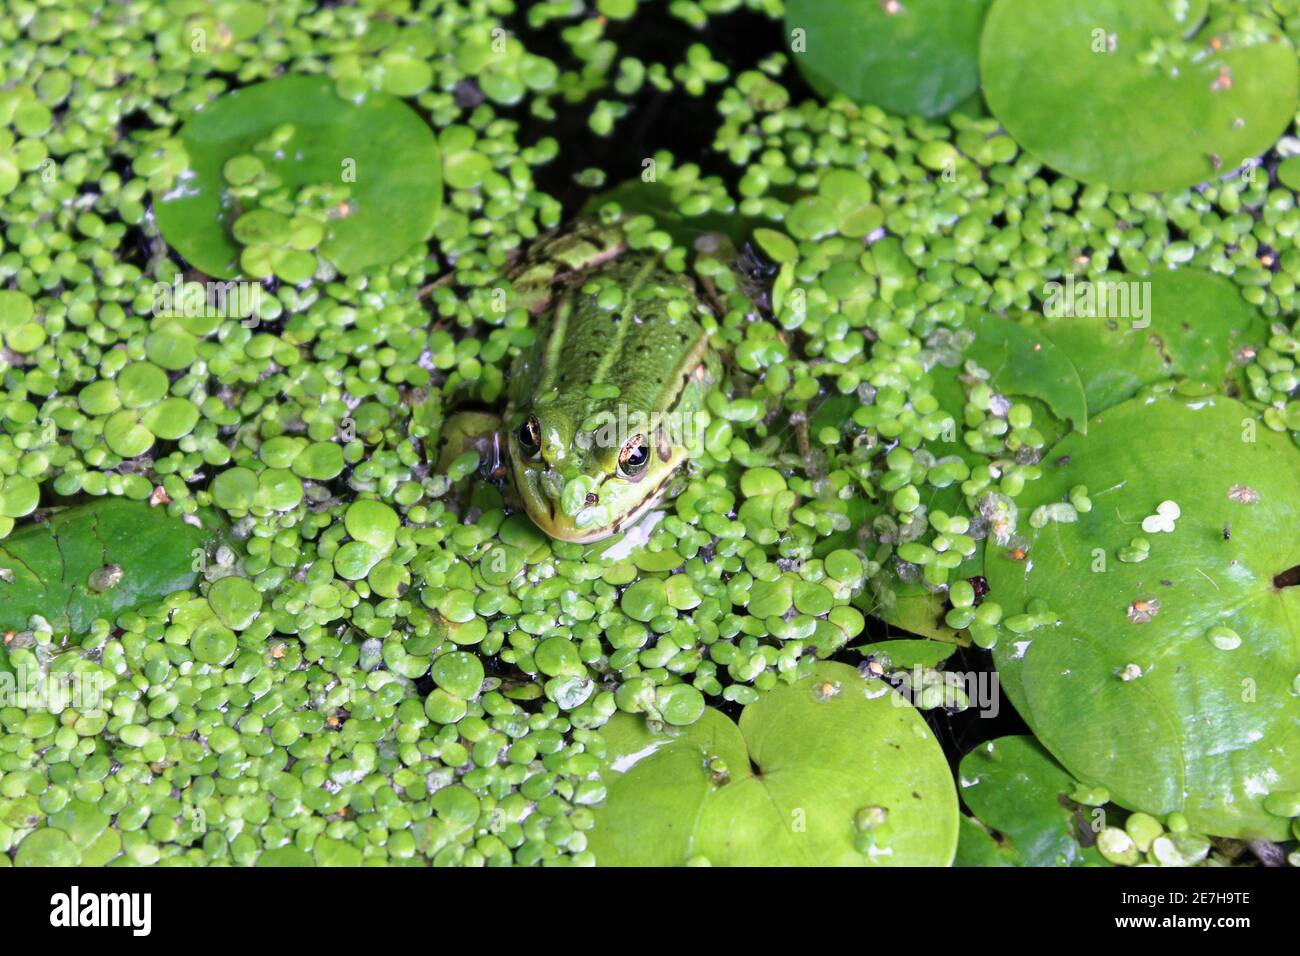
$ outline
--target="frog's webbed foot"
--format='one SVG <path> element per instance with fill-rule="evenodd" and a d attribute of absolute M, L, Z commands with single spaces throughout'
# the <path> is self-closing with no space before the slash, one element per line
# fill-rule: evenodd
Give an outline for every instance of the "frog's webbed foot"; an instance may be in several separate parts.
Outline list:
<path fill-rule="evenodd" d="M 479 459 L 479 472 L 483 477 L 498 480 L 506 475 L 506 454 L 501 417 L 495 414 L 479 412 L 459 412 L 449 417 L 443 427 L 440 452 L 436 468 L 440 473 L 446 473 L 454 461 L 468 451 L 476 451 Z"/>

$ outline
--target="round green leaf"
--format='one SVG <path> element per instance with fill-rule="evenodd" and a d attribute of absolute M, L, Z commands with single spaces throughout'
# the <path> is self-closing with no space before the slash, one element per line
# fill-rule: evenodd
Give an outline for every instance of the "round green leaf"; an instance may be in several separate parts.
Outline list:
<path fill-rule="evenodd" d="M 358 499 L 349 506 L 344 516 L 345 527 L 353 539 L 367 543 L 376 549 L 385 552 L 393 547 L 396 534 L 400 526 L 400 518 L 392 508 L 383 502 L 371 499 Z"/>
<path fill-rule="evenodd" d="M 463 699 L 471 699 L 477 695 L 485 676 L 483 665 L 480 659 L 472 653 L 460 651 L 452 651 L 440 655 L 432 662 L 431 675 L 436 685 L 451 694 Z"/>
<path fill-rule="evenodd" d="M 789 685 L 780 684 L 744 710 L 738 726 L 717 710 L 706 708 L 699 720 L 684 729 L 649 724 L 641 717 L 619 712 L 605 727 L 607 800 L 598 810 L 588 844 L 600 865 L 677 865 L 701 858 L 715 865 L 948 865 L 955 851 L 958 821 L 955 791 L 943 754 L 920 715 L 883 682 L 863 679 L 853 667 L 823 661 L 810 676 Z"/>
<path fill-rule="evenodd" d="M 1280 162 L 1277 168 L 1277 177 L 1280 183 L 1294 192 L 1300 192 L 1300 156 L 1291 156 Z"/>
<path fill-rule="evenodd" d="M 269 170 L 291 188 L 319 184 L 346 184 L 351 190 L 347 214 L 334 220 L 320 252 L 346 274 L 392 261 L 430 235 L 441 199 L 440 166 L 435 135 L 415 111 L 391 95 L 374 93 L 358 104 L 337 97 L 331 81 L 324 77 L 287 76 L 228 93 L 191 117 L 180 132 L 192 165 L 181 184 L 155 199 L 159 226 L 170 245 L 196 267 L 213 276 L 229 279 L 237 274 L 240 248 L 233 237 L 222 168 L 229 159 L 248 153 L 275 128 L 290 123 L 295 131 L 280 151 L 261 157 Z"/>
<path fill-rule="evenodd" d="M 21 518 L 31 513 L 37 507 L 40 497 L 40 486 L 33 480 L 21 475 L 12 475 L 0 481 L 0 515 L 10 518 Z"/>
<path fill-rule="evenodd" d="M 1177 5 L 1161 0 L 995 0 L 986 18 L 979 57 L 984 93 L 990 109 L 1020 145 L 1055 170 L 1086 182 L 1103 182 L 1126 191 L 1157 191 L 1181 188 L 1207 180 L 1268 149 L 1291 121 L 1297 103 L 1297 58 L 1289 40 L 1269 21 L 1240 12 L 1232 19 L 1203 23 L 1205 3 Z"/>
<path fill-rule="evenodd" d="M 0 630 L 25 630 L 32 615 L 43 615 L 59 633 L 81 634 L 97 616 L 113 620 L 119 613 L 194 586 L 200 569 L 195 556 L 204 554 L 220 528 L 215 516 L 206 511 L 199 514 L 199 527 L 143 502 L 110 497 L 60 511 L 47 521 L 24 524 L 0 545 Z M 103 575 L 106 568 L 120 569 L 120 574 Z M 114 583 L 103 588 L 106 579 Z"/>
<path fill-rule="evenodd" d="M 18 847 L 15 859 L 15 866 L 38 867 L 68 867 L 77 866 L 81 861 L 81 854 L 70 838 L 61 830 L 50 828 L 39 828 L 27 835 Z"/>
<path fill-rule="evenodd" d="M 854 100 L 905 115 L 936 116 L 947 112 L 974 93 L 979 85 L 978 55 L 981 26 L 989 0 L 786 0 L 786 29 L 795 61 L 811 85 L 825 97 L 839 92 Z"/>
<path fill-rule="evenodd" d="M 1300 497 L 1300 452 L 1286 437 L 1259 427 L 1246 406 L 1226 398 L 1174 399 L 1134 399 L 1093 418 L 1088 436 L 1073 433 L 1046 455 L 1045 475 L 1017 499 L 1026 561 L 1013 561 L 992 541 L 986 548 L 985 569 L 992 593 L 1010 620 L 1026 611 L 1030 599 L 1042 599 L 1060 623 L 1013 634 L 1005 625 L 994 655 L 1005 691 L 1043 744 L 1080 780 L 1107 788 L 1116 804 L 1160 816 L 1181 810 L 1197 831 L 1225 836 L 1282 838 L 1288 823 L 1261 806 L 1267 793 L 1300 788 L 1300 586 L 1300 539 L 1289 532 Z M 1087 485 L 1094 508 L 1069 524 L 1052 522 L 1035 531 L 1025 518 L 1039 504 L 1060 501 L 1077 484 Z M 1181 509 L 1172 532 L 1143 533 L 1142 522 L 1168 500 Z M 1121 562 L 1116 553 L 1139 534 L 1150 540 L 1150 555 L 1142 562 Z M 1242 636 L 1238 647 L 1222 639 L 1224 627 Z"/>
<path fill-rule="evenodd" d="M 247 578 L 232 575 L 220 579 L 213 584 L 208 594 L 208 601 L 218 619 L 229 628 L 236 630 L 242 630 L 252 623 L 262 608 L 262 595 Z"/>

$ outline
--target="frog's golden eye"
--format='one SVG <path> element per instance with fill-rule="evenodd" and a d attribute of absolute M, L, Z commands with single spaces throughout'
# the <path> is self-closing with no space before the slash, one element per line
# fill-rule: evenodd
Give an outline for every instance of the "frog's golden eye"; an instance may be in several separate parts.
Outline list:
<path fill-rule="evenodd" d="M 536 416 L 530 416 L 520 427 L 517 432 L 516 437 L 523 452 L 530 457 L 536 456 L 540 450 L 540 425 Z"/>
<path fill-rule="evenodd" d="M 648 441 L 644 435 L 636 435 L 625 444 L 619 454 L 619 476 L 632 480 L 638 479 L 644 472 L 650 460 L 650 449 Z"/>

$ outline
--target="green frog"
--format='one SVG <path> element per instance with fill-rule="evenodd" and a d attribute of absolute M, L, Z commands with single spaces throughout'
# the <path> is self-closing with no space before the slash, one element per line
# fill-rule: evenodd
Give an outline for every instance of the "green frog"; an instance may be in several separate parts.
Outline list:
<path fill-rule="evenodd" d="M 508 380 L 508 403 L 503 417 L 464 412 L 451 417 L 444 432 L 447 452 L 475 444 L 488 471 L 508 478 L 528 516 L 551 537 L 572 542 L 593 542 L 627 529 L 665 498 L 683 465 L 700 454 L 708 421 L 704 398 L 720 376 L 720 363 L 709 343 L 714 314 L 692 277 L 669 270 L 656 252 L 629 250 L 620 227 L 587 220 L 537 243 L 510 279 L 518 302 L 535 316 L 537 339 L 514 363 Z M 705 237 L 696 247 L 709 255 L 723 246 L 715 237 Z"/>

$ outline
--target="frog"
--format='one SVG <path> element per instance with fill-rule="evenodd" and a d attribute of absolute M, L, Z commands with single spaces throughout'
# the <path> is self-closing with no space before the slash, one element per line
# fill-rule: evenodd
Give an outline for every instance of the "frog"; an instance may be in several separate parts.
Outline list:
<path fill-rule="evenodd" d="M 443 427 L 443 462 L 468 446 L 479 451 L 481 476 L 496 476 L 535 525 L 555 540 L 586 544 L 629 530 L 679 488 L 681 475 L 701 454 L 710 417 L 705 397 L 721 380 L 722 362 L 711 340 L 719 310 L 715 288 L 703 277 L 671 269 L 659 251 L 630 248 L 620 223 L 581 220 L 536 242 L 509 277 L 515 303 L 529 312 L 536 339 L 515 358 L 508 376 L 505 413 L 457 412 Z M 724 260 L 730 249 L 722 237 L 708 234 L 695 242 L 698 255 Z"/>

